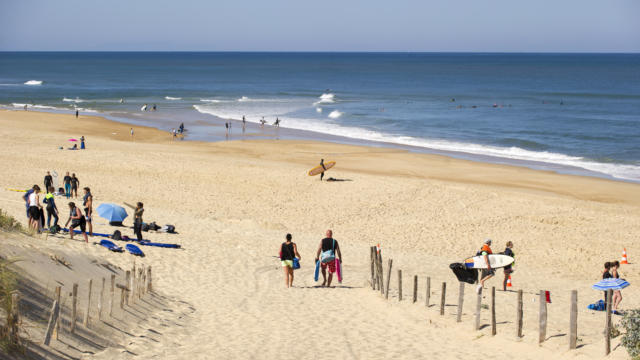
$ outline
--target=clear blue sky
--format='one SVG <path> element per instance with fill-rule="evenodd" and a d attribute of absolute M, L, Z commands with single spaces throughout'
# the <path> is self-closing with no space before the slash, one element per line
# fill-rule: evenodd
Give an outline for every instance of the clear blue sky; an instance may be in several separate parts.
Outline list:
<path fill-rule="evenodd" d="M 91 51 L 107 50 L 218 51 L 446 51 L 517 52 L 640 52 L 640 0 L 443 0 L 439 1 L 419 0 L 184 0 L 173 1 L 144 0 L 0 0 L 0 50 Z"/>

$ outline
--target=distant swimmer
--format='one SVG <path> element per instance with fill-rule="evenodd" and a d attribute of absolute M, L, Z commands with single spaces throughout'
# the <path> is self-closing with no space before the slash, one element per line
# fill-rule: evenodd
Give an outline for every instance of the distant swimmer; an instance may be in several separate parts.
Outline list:
<path fill-rule="evenodd" d="M 246 124 L 246 120 L 244 115 L 242 118 L 242 131 L 244 135 L 245 132 Z"/>
<path fill-rule="evenodd" d="M 273 125 L 274 125 L 274 126 L 279 128 L 280 121 L 279 118 L 276 118 L 276 119 Z"/>
<path fill-rule="evenodd" d="M 144 104 L 141 109 L 141 111 L 147 111 L 148 105 L 146 104 Z"/>
<path fill-rule="evenodd" d="M 266 123 L 266 120 L 264 119 L 264 115 L 260 121 L 260 125 L 261 123 L 260 127 L 263 128 L 264 128 L 264 124 Z"/>
<path fill-rule="evenodd" d="M 451 102 L 455 102 L 456 101 L 455 98 L 451 98 Z"/>
<path fill-rule="evenodd" d="M 560 102 L 560 105 L 564 105 L 564 103 L 562 99 Z"/>
<path fill-rule="evenodd" d="M 182 134 L 183 134 L 184 130 L 184 123 L 181 123 L 179 127 L 179 133 Z"/>
<path fill-rule="evenodd" d="M 156 111 L 157 109 L 156 104 L 153 104 L 152 111 Z"/>
<path fill-rule="evenodd" d="M 119 101 L 119 103 L 123 104 L 124 103 L 124 99 L 122 97 Z"/>

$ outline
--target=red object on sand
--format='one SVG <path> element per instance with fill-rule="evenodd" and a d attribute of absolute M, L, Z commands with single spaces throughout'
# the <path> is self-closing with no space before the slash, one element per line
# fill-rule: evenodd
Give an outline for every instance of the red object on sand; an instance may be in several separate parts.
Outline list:
<path fill-rule="evenodd" d="M 546 303 L 551 303 L 550 296 L 550 291 L 545 291 L 546 301 Z"/>
<path fill-rule="evenodd" d="M 75 139 L 68 139 L 68 141 L 76 142 L 79 140 Z"/>

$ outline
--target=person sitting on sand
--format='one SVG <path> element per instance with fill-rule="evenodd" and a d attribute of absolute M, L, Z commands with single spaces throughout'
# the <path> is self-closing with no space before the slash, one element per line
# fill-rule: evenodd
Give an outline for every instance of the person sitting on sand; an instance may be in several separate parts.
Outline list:
<path fill-rule="evenodd" d="M 495 275 L 495 269 L 492 269 L 489 260 L 488 255 L 492 255 L 492 251 L 490 247 L 492 240 L 490 239 L 486 239 L 480 251 L 479 250 L 479 255 L 484 257 L 484 260 L 487 265 L 487 269 L 482 269 L 481 274 L 481 279 L 476 291 L 479 295 L 484 287 L 484 283 L 489 279 Z"/>
<path fill-rule="evenodd" d="M 93 198 L 89 187 L 84 187 L 85 194 L 83 198 L 83 203 L 84 209 L 86 216 L 86 223 L 88 223 L 89 231 L 89 235 L 92 236 L 92 202 Z"/>
<path fill-rule="evenodd" d="M 503 268 L 504 272 L 503 289 L 503 291 L 506 291 L 507 284 L 510 274 L 513 273 L 512 264 L 508 265 Z M 512 250 L 513 245 L 512 241 L 508 241 L 506 245 L 506 250 L 502 253 L 505 255 L 513 257 L 515 256 Z"/>
<path fill-rule="evenodd" d="M 335 255 L 337 253 L 340 263 L 342 263 L 342 258 L 341 253 L 338 242 L 332 237 L 332 230 L 326 230 L 326 237 L 322 239 L 318 248 L 315 261 L 317 262 L 320 261 L 320 254 L 324 252 L 333 250 Z M 330 286 L 332 281 L 333 274 L 336 270 L 335 261 L 331 261 L 327 263 L 321 263 L 321 272 L 323 277 L 323 281 L 322 286 Z M 327 279 L 326 272 L 327 266 L 329 271 L 328 282 Z"/>
<path fill-rule="evenodd" d="M 88 239 L 86 231 L 86 222 L 84 217 L 80 209 L 76 206 L 74 202 L 69 202 L 70 215 L 69 218 L 65 224 L 65 227 L 67 227 L 71 221 L 71 227 L 69 227 L 70 238 L 73 240 L 74 232 L 74 228 L 80 227 L 83 236 L 86 243 L 88 243 Z"/>
<path fill-rule="evenodd" d="M 613 291 L 612 302 L 613 308 L 614 310 L 618 310 L 619 305 L 622 300 L 621 290 L 615 290 Z M 611 274 L 613 278 L 619 279 L 620 277 L 618 270 L 620 265 L 619 261 L 615 261 L 610 263 L 611 265 Z"/>
<path fill-rule="evenodd" d="M 142 233 L 141 235 L 142 229 L 142 224 L 143 220 L 142 217 L 144 212 L 143 203 L 141 202 L 137 202 L 134 214 L 134 233 L 137 237 L 137 239 L 139 242 L 143 240 Z"/>
<path fill-rule="evenodd" d="M 284 270 L 285 278 L 285 284 L 287 288 L 291 288 L 294 278 L 294 272 L 293 265 L 294 257 L 301 258 L 300 254 L 298 252 L 296 244 L 292 242 L 292 234 L 286 234 L 286 242 L 281 244 L 280 253 L 280 257 L 282 266 Z"/>
<path fill-rule="evenodd" d="M 69 150 L 78 150 L 78 146 L 79 145 L 75 144 L 70 148 L 67 149 Z"/>

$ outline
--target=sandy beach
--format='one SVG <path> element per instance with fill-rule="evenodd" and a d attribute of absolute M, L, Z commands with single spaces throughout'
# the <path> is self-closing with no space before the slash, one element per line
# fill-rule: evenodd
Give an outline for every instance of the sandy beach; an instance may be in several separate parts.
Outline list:
<path fill-rule="evenodd" d="M 640 188 L 639 184 L 467 161 L 388 148 L 353 146 L 313 141 L 273 140 L 241 140 L 211 143 L 172 140 L 169 133 L 136 125 L 134 139 L 129 134 L 130 125 L 90 116 L 74 116 L 26 111 L 0 111 L 0 133 L 4 146 L 0 153 L 0 207 L 19 220 L 26 222 L 21 194 L 6 189 L 25 189 L 42 183 L 46 170 L 56 170 L 61 180 L 66 171 L 77 173 L 82 186 L 91 187 L 95 203 L 145 203 L 145 221 L 176 225 L 177 234 L 145 233 L 145 239 L 182 245 L 182 249 L 145 248 L 146 257 L 137 261 L 153 267 L 156 292 L 182 301 L 195 310 L 183 324 L 153 329 L 163 335 L 147 340 L 125 341 L 87 357 L 98 359 L 125 358 L 162 359 L 233 359 L 314 358 L 330 355 L 340 359 L 433 358 L 445 359 L 477 356 L 499 359 L 588 359 L 604 357 L 604 312 L 587 311 L 587 305 L 603 297 L 590 286 L 600 279 L 603 262 L 619 260 L 625 247 L 631 264 L 622 266 L 620 272 L 632 285 L 623 291 L 622 310 L 640 307 L 639 273 L 635 258 L 640 256 Z M 448 266 L 476 253 L 485 238 L 493 239 L 493 252 L 503 251 L 507 241 L 513 241 L 516 261 L 512 290 L 496 294 L 497 335 L 491 336 L 490 325 L 474 331 L 475 285 L 466 285 L 462 323 L 456 323 L 458 282 Z M 326 229 L 332 229 L 343 251 L 344 281 L 332 288 L 320 288 L 313 280 L 313 258 Z M 45 245 L 104 260 L 124 268 L 132 267 L 133 257 L 62 236 L 35 237 Z M 385 265 L 393 258 L 389 301 L 370 288 L 369 246 L 380 243 Z M 277 254 L 286 233 L 291 233 L 301 255 L 301 269 L 295 272 L 294 288 L 286 290 Z M 551 291 L 547 340 L 538 346 L 538 291 Z M 570 290 L 578 290 L 578 349 L 568 351 Z M 323 182 L 305 173 L 322 159 L 338 162 L 326 175 L 345 181 Z M 515 337 L 516 291 L 524 290 L 524 338 Z M 88 138 L 86 151 L 58 150 L 81 136 Z M 438 314 L 441 282 L 447 282 L 446 315 Z M 616 337 L 610 359 L 629 359 Z M 111 233 L 116 230 L 98 217 L 93 231 Z M 425 307 L 425 277 L 431 277 L 431 307 Z M 403 301 L 398 301 L 397 268 L 403 270 Z M 414 274 L 418 276 L 418 301 L 410 301 Z M 503 272 L 486 283 L 501 290 Z M 68 218 L 64 199 L 59 199 L 62 223 Z M 490 324 L 490 311 L 482 310 L 482 325 Z M 489 304 L 490 291 L 484 290 L 483 304 Z M 125 228 L 122 233 L 132 236 L 133 230 Z M 131 227 L 132 215 L 124 223 Z"/>

